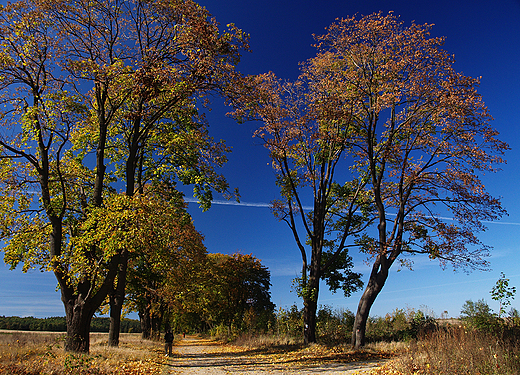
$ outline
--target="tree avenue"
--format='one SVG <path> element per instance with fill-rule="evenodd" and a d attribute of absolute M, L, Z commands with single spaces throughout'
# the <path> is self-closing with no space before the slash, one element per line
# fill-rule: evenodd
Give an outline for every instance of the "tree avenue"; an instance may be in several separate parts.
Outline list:
<path fill-rule="evenodd" d="M 205 209 L 210 206 L 212 191 L 226 192 L 228 184 L 214 169 L 226 162 L 225 154 L 228 150 L 222 142 L 215 142 L 207 133 L 207 125 L 196 106 L 205 103 L 204 96 L 212 91 L 225 95 L 239 76 L 234 69 L 241 49 L 247 49 L 247 36 L 231 25 L 222 33 L 207 11 L 192 1 L 102 1 L 28 0 L 6 5 L 0 9 L 0 86 L 3 105 L 0 144 L 1 159 L 0 186 L 2 197 L 0 222 L 2 239 L 6 243 L 4 260 L 13 267 L 22 263 L 24 270 L 37 266 L 55 272 L 68 320 L 66 350 L 84 352 L 89 350 L 89 324 L 94 313 L 109 295 L 114 312 L 110 343 L 117 345 L 118 335 L 117 325 L 124 299 L 128 261 L 143 249 L 130 239 L 133 228 L 127 224 L 135 214 L 125 208 L 129 218 L 111 214 L 101 220 L 100 212 L 115 212 L 110 206 L 128 208 L 134 195 L 145 196 L 147 183 L 174 186 L 177 181 L 194 185 L 194 193 Z M 109 229 L 118 230 L 119 242 L 112 241 L 114 234 Z M 122 189 L 126 199 L 116 193 Z"/>
<path fill-rule="evenodd" d="M 490 125 L 491 116 L 477 91 L 479 80 L 459 74 L 453 69 L 454 58 L 442 49 L 443 38 L 429 37 L 430 25 L 405 25 L 393 14 L 376 13 L 365 17 L 341 19 L 329 27 L 325 35 L 316 36 L 317 55 L 303 64 L 300 77 L 295 83 L 282 84 L 271 74 L 251 77 L 255 90 L 247 86 L 234 114 L 240 119 L 252 117 L 261 119 L 265 125 L 256 133 L 264 139 L 280 176 L 279 181 L 283 199 L 273 204 L 274 214 L 289 223 L 294 233 L 297 229 L 294 219 L 296 213 L 301 215 L 310 243 L 326 243 L 323 233 L 339 232 L 337 249 L 344 245 L 346 236 L 362 234 L 354 238 L 356 244 L 373 265 L 357 310 L 351 343 L 357 347 L 364 345 L 366 325 L 370 309 L 387 280 L 390 267 L 396 263 L 412 267 L 412 260 L 405 255 L 424 254 L 439 261 L 444 268 L 449 262 L 455 268 L 486 269 L 489 247 L 479 241 L 476 234 L 485 229 L 483 222 L 499 219 L 505 212 L 499 201 L 488 194 L 477 174 L 481 172 L 496 172 L 508 145 L 496 138 L 497 133 Z M 313 250 L 309 278 L 319 277 L 320 252 Z M 305 215 L 304 196 L 296 191 L 301 188 L 313 188 L 307 197 L 314 200 L 313 211 Z M 329 227 L 321 225 L 335 214 L 342 218 Z M 335 184 L 331 177 L 333 173 L 345 183 Z M 317 299 L 318 288 L 312 288 L 312 299 Z M 343 152 L 343 167 L 335 157 Z M 298 248 L 302 249 L 302 242 L 295 233 Z M 305 307 L 310 302 L 304 294 Z"/>

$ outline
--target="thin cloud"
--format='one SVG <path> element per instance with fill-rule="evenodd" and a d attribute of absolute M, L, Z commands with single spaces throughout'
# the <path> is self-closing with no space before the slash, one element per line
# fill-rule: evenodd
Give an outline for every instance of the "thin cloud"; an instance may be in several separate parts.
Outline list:
<path fill-rule="evenodd" d="M 243 202 L 239 202 L 231 200 L 213 200 L 212 203 L 214 205 L 221 205 L 236 206 L 253 207 L 268 208 L 271 206 L 269 203 L 265 203 Z M 186 197 L 184 200 L 188 203 L 198 203 L 198 200 L 194 198 L 190 197 Z"/>
<path fill-rule="evenodd" d="M 238 202 L 229 200 L 213 200 L 211 204 L 220 205 L 238 206 L 247 207 L 271 208 L 271 203 L 253 202 Z M 513 222 L 491 221 L 482 221 L 482 223 L 489 224 L 507 225 L 520 226 L 520 222 Z M 197 199 L 190 197 L 186 197 L 184 202 L 191 203 L 198 203 Z M 438 217 L 439 219 L 446 220 L 454 220 L 453 218 L 447 217 Z M 311 210 L 313 207 L 307 206 L 302 207 L 306 210 Z"/>

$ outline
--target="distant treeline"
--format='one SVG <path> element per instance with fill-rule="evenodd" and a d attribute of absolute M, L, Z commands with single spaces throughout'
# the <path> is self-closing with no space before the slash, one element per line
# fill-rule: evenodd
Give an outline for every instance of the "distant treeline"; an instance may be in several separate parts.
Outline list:
<path fill-rule="evenodd" d="M 0 316 L 0 329 L 36 331 L 47 331 L 66 332 L 66 322 L 65 317 L 33 318 L 35 317 L 10 317 Z M 139 320 L 127 319 L 121 319 L 121 333 L 131 333 L 141 332 L 141 326 Z M 104 318 L 94 317 L 91 323 L 91 332 L 109 332 L 110 318 Z"/>

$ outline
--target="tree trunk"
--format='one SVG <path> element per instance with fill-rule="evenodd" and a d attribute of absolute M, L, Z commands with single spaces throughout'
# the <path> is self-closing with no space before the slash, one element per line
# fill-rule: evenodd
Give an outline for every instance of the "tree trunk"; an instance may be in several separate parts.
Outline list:
<path fill-rule="evenodd" d="M 121 261 L 118 269 L 117 282 L 116 286 L 109 296 L 110 308 L 110 321 L 108 345 L 114 347 L 118 347 L 119 343 L 119 339 L 121 322 L 121 314 L 123 305 L 125 298 L 126 286 L 126 282 L 129 253 L 125 248 L 122 252 Z M 127 183 L 126 190 L 126 195 L 131 198 L 134 195 L 135 181 L 135 172 L 137 164 L 137 155 L 138 151 L 140 134 L 139 132 L 140 118 L 134 119 L 132 142 L 129 149 L 129 155 L 126 162 L 126 179 Z M 143 329 L 143 331 L 143 337 L 145 334 Z"/>
<path fill-rule="evenodd" d="M 151 326 L 152 330 L 151 331 L 151 335 L 152 339 L 156 339 L 156 340 L 160 339 L 160 333 L 161 319 L 159 315 L 160 314 L 152 313 L 151 320 Z"/>
<path fill-rule="evenodd" d="M 110 295 L 110 321 L 108 341 L 108 346 L 114 347 L 118 347 L 119 343 L 120 326 L 121 321 L 122 299 L 119 295 Z"/>
<path fill-rule="evenodd" d="M 317 303 L 319 291 L 319 277 L 315 277 L 319 270 L 313 272 L 313 270 L 311 269 L 307 287 L 304 293 L 304 309 L 303 313 L 304 323 L 304 344 L 315 343 L 316 341 L 316 321 Z M 311 268 L 313 264 L 311 261 Z"/>
<path fill-rule="evenodd" d="M 96 293 L 92 295 L 91 291 L 93 287 L 88 278 L 81 282 L 73 288 L 68 285 L 66 275 L 57 268 L 54 272 L 61 289 L 61 298 L 64 305 L 66 314 L 67 334 L 65 350 L 74 352 L 85 353 L 89 353 L 89 336 L 91 321 L 96 311 L 105 299 L 108 294 L 110 285 L 113 284 L 119 262 L 119 255 L 115 255 L 110 262 L 107 273 L 100 287 Z"/>
<path fill-rule="evenodd" d="M 321 221 L 315 221 L 314 226 L 317 239 L 313 239 L 312 248 L 311 261 L 309 271 L 309 275 L 307 285 L 304 285 L 303 295 L 304 299 L 304 344 L 316 343 L 316 319 L 317 305 L 319 293 L 319 286 L 321 267 L 322 245 L 323 233 Z"/>
<path fill-rule="evenodd" d="M 303 313 L 304 323 L 304 344 L 315 343 L 316 341 L 316 321 L 317 301 L 310 299 L 306 299 L 304 302 L 304 309 Z"/>
<path fill-rule="evenodd" d="M 150 339 L 151 337 L 151 327 L 150 310 L 149 305 L 142 310 L 139 311 L 139 315 L 141 324 L 142 335 L 142 339 Z"/>
<path fill-rule="evenodd" d="M 118 347 L 119 343 L 119 339 L 121 322 L 121 313 L 125 297 L 126 281 L 128 261 L 128 250 L 122 250 L 121 260 L 118 269 L 117 284 L 115 288 L 109 296 L 110 304 L 110 323 L 108 345 L 114 347 Z"/>
<path fill-rule="evenodd" d="M 91 320 L 97 307 L 95 309 L 89 301 L 85 301 L 80 297 L 68 299 L 62 294 L 62 300 L 65 306 L 67 329 L 67 335 L 65 345 L 65 350 L 70 352 L 85 353 L 89 353 L 89 336 Z"/>
<path fill-rule="evenodd" d="M 360 300 L 357 311 L 354 323 L 351 343 L 354 348 L 359 348 L 365 345 L 366 326 L 370 310 L 376 298 L 382 289 L 388 277 L 388 268 L 381 267 L 379 271 L 377 270 L 378 266 L 374 266 L 367 286 Z"/>

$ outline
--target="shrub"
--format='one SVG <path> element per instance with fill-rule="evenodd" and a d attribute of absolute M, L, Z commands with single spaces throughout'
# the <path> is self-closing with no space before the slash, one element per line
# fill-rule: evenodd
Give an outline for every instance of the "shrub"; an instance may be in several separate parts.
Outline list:
<path fill-rule="evenodd" d="M 411 323 L 410 332 L 412 337 L 416 338 L 423 337 L 436 331 L 438 326 L 436 319 L 423 313 L 423 312 L 419 310 L 413 316 Z"/>
<path fill-rule="evenodd" d="M 367 342 L 377 342 L 382 341 L 386 342 L 395 341 L 408 341 L 430 333 L 434 331 L 438 328 L 437 323 L 434 317 L 428 315 L 420 310 L 408 309 L 410 310 L 397 309 L 393 312 L 385 315 L 385 317 L 370 317 L 368 321 L 366 334 Z"/>
<path fill-rule="evenodd" d="M 303 310 L 299 310 L 297 306 L 293 305 L 290 309 L 286 310 L 281 307 L 276 315 L 276 331 L 279 336 L 296 337 L 301 337 L 303 330 Z"/>
<path fill-rule="evenodd" d="M 331 306 L 322 306 L 317 314 L 317 335 L 320 342 L 329 345 L 337 345 L 349 341 L 352 332 L 355 316 L 351 311 L 343 309 L 332 310 Z"/>
<path fill-rule="evenodd" d="M 475 302 L 471 300 L 467 300 L 462 307 L 461 312 L 461 320 L 469 327 L 482 332 L 497 332 L 499 325 L 499 320 L 485 301 L 482 299 Z"/>

